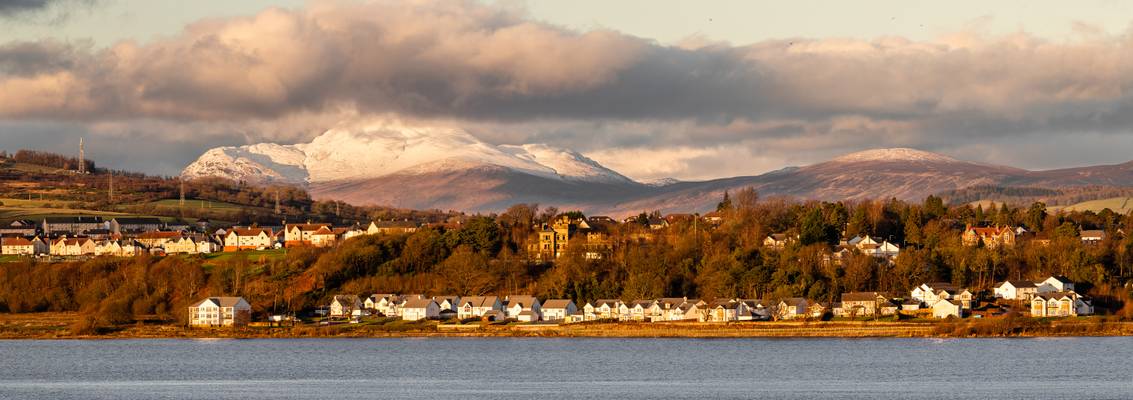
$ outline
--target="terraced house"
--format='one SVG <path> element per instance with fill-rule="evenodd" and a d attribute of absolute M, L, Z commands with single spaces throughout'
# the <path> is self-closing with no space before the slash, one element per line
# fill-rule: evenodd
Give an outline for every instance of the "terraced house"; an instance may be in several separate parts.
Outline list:
<path fill-rule="evenodd" d="M 228 252 L 244 250 L 249 250 L 266 249 L 274 247 L 275 243 L 275 237 L 274 233 L 271 229 L 261 228 L 233 228 L 225 234 L 224 245 L 224 251 Z"/>

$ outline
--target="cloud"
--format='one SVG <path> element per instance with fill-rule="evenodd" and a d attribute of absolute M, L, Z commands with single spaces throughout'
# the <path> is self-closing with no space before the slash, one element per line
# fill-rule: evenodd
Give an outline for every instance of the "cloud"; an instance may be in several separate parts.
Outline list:
<path fill-rule="evenodd" d="M 796 38 L 735 45 L 695 37 L 673 46 L 609 30 L 576 31 L 532 20 L 521 11 L 469 1 L 313 2 L 303 9 L 269 9 L 252 16 L 201 20 L 174 36 L 143 43 L 125 41 L 106 48 L 48 41 L 0 44 L 0 118 L 9 121 L 54 121 L 81 126 L 98 135 L 143 135 L 169 142 L 202 141 L 304 141 L 337 119 L 393 114 L 410 119 L 449 121 L 495 143 L 543 142 L 578 149 L 638 177 L 709 177 L 742 170 L 755 173 L 869 147 L 905 146 L 942 151 L 972 151 L 956 143 L 1005 143 L 1086 133 L 1103 137 L 1128 134 L 1133 123 L 1133 33 L 1110 35 L 1095 31 L 1059 42 L 1021 33 L 999 36 L 964 31 L 923 42 L 888 36 L 874 39 Z M 1031 154 L 1049 157 L 1059 149 L 1041 146 Z M 650 160 L 642 165 L 621 161 L 627 157 Z M 966 158 L 991 156 L 992 152 L 973 152 Z"/>
<path fill-rule="evenodd" d="M 74 9 L 89 8 L 100 0 L 0 0 L 0 19 L 17 20 L 23 20 L 36 23 L 58 23 L 68 18 Z"/>

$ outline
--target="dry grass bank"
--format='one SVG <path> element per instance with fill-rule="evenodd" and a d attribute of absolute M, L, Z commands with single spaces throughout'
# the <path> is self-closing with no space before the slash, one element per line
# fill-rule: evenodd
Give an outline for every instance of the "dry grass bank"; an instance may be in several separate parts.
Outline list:
<path fill-rule="evenodd" d="M 73 335 L 69 328 L 78 318 L 78 313 L 32 313 L 28 314 L 0 314 L 0 339 L 75 339 L 172 338 L 317 338 L 450 337 L 555 337 L 568 338 L 597 337 L 620 338 L 729 338 L 824 337 L 857 338 L 916 337 L 1024 337 L 1047 336 L 1133 336 L 1133 323 L 1108 320 L 1100 317 L 1072 319 L 1005 318 L 935 322 L 891 322 L 869 321 L 807 322 L 682 323 L 587 323 L 564 325 L 540 324 L 439 324 L 427 321 L 414 322 L 391 319 L 370 323 L 323 326 L 303 325 L 282 328 L 254 327 L 239 329 L 193 329 L 167 324 L 140 324 L 124 326 L 95 335 Z"/>

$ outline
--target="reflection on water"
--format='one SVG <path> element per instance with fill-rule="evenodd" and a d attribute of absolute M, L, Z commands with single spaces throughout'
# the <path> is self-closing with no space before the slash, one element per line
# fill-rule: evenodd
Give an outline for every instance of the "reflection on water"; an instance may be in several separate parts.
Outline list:
<path fill-rule="evenodd" d="M 0 341 L 0 399 L 333 399 L 376 398 L 415 399 L 512 399 L 549 398 L 626 400 L 664 398 L 903 399 L 911 397 L 961 399 L 1010 398 L 1128 398 L 1133 396 L 1133 338 L 988 339 L 598 339 L 478 338 L 474 339 L 127 340 L 101 341 Z"/>

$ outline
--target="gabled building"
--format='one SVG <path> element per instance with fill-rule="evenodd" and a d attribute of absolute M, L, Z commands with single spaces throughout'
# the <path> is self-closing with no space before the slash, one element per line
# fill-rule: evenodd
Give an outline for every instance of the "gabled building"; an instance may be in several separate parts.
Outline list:
<path fill-rule="evenodd" d="M 1066 317 L 1084 315 L 1091 315 L 1094 311 L 1092 305 L 1076 293 L 1072 291 L 1066 292 L 1049 292 L 1036 294 L 1031 301 L 1031 315 L 1034 317 Z"/>
<path fill-rule="evenodd" d="M 425 298 L 418 298 L 406 301 L 402 307 L 401 311 L 403 320 L 413 321 L 427 319 L 434 319 L 440 317 L 440 308 L 434 300 Z"/>
<path fill-rule="evenodd" d="M 332 317 L 355 317 L 363 315 L 363 304 L 357 295 L 335 295 L 329 307 L 329 315 Z"/>
<path fill-rule="evenodd" d="M 0 226 L 0 236 L 7 237 L 33 237 L 37 235 L 39 228 L 38 224 L 34 221 L 28 220 L 15 220 L 4 226 Z"/>
<path fill-rule="evenodd" d="M 132 240 L 106 240 L 108 241 L 97 242 L 95 250 L 95 255 L 100 256 L 131 257 L 145 251 L 139 244 Z"/>
<path fill-rule="evenodd" d="M 482 317 L 491 312 L 501 312 L 503 309 L 502 303 L 497 296 L 466 296 L 460 299 L 460 305 L 457 310 L 458 318 L 465 319 L 465 318 Z"/>
<path fill-rule="evenodd" d="M 513 318 L 522 319 L 520 314 L 524 312 L 529 312 L 530 321 L 538 321 L 541 317 L 541 304 L 537 298 L 529 295 L 511 295 L 506 298 L 504 308 L 507 318 Z"/>
<path fill-rule="evenodd" d="M 224 241 L 224 251 L 228 252 L 246 250 L 256 250 L 273 248 L 275 244 L 275 234 L 271 229 L 261 228 L 233 228 L 227 232 Z"/>
<path fill-rule="evenodd" d="M 184 235 L 179 231 L 147 231 L 136 236 L 135 240 L 143 246 L 150 249 L 160 248 L 164 248 L 167 243 L 182 239 Z"/>
<path fill-rule="evenodd" d="M 1105 230 L 1082 230 L 1080 233 L 1080 241 L 1085 245 L 1091 246 L 1099 244 L 1106 239 L 1107 236 Z"/>
<path fill-rule="evenodd" d="M 621 315 L 621 308 L 625 306 L 621 300 L 613 299 L 599 299 L 587 303 L 583 309 L 584 318 L 587 320 L 612 319 L 620 319 Z"/>
<path fill-rule="evenodd" d="M 0 254 L 7 255 L 29 255 L 46 254 L 50 252 L 50 246 L 38 237 L 33 237 L 32 239 L 28 239 L 21 237 L 5 237 L 0 240 Z"/>
<path fill-rule="evenodd" d="M 74 235 L 90 230 L 105 229 L 109 228 L 106 222 L 102 217 L 92 216 L 73 216 L 71 217 L 59 216 L 53 217 L 45 217 L 42 222 L 42 230 L 45 235 L 60 233 Z"/>
<path fill-rule="evenodd" d="M 1029 301 L 1037 292 L 1038 287 L 1034 282 L 1028 281 L 1009 281 L 998 283 L 994 289 L 994 297 L 1009 300 L 1014 300 Z"/>
<path fill-rule="evenodd" d="M 541 307 L 543 321 L 562 321 L 566 320 L 568 316 L 574 315 L 578 312 L 578 308 L 572 300 L 566 299 L 548 299 Z"/>
<path fill-rule="evenodd" d="M 326 223 L 307 223 L 305 224 L 289 224 L 285 225 L 284 230 L 285 234 L 284 239 L 284 243 L 285 247 L 310 246 L 314 245 L 312 236 L 324 229 L 326 232 L 330 232 L 331 225 Z"/>
<path fill-rule="evenodd" d="M 788 245 L 798 240 L 798 235 L 790 235 L 783 233 L 778 233 L 776 234 L 771 234 L 763 240 L 763 246 L 766 247 L 776 249 L 783 249 Z"/>
<path fill-rule="evenodd" d="M 964 246 L 974 247 L 982 244 L 984 247 L 995 248 L 1000 246 L 1013 247 L 1016 242 L 1016 231 L 1010 227 L 973 227 L 968 225 L 962 235 L 962 242 Z"/>
<path fill-rule="evenodd" d="M 932 305 L 933 315 L 936 318 L 947 318 L 951 317 L 956 318 L 962 318 L 964 315 L 964 309 L 962 305 L 959 301 L 941 299 Z"/>
<path fill-rule="evenodd" d="M 877 292 L 848 292 L 841 295 L 842 316 L 852 317 L 871 316 L 879 314 L 881 305 L 889 302 L 887 297 Z"/>
<path fill-rule="evenodd" d="M 403 220 L 401 221 L 372 221 L 366 230 L 367 234 L 399 234 L 412 233 L 416 232 L 419 228 L 418 224 L 415 222 Z"/>
<path fill-rule="evenodd" d="M 563 255 L 572 241 L 582 239 L 581 245 L 587 259 L 600 259 L 606 256 L 611 247 L 608 231 L 610 224 L 601 221 L 591 222 L 584 219 L 573 219 L 568 216 L 562 215 L 552 223 L 541 224 L 537 233 L 537 241 L 529 246 L 529 252 L 533 258 L 544 261 L 550 261 Z"/>
<path fill-rule="evenodd" d="M 807 310 L 809 306 L 809 302 L 804 298 L 794 297 L 796 298 L 788 298 L 781 300 L 777 306 L 777 314 L 778 319 L 785 320 L 800 318 L 804 318 L 808 315 Z"/>
<path fill-rule="evenodd" d="M 110 220 L 108 226 L 109 231 L 116 234 L 135 233 L 139 232 L 156 231 L 163 229 L 166 225 L 159 218 L 153 217 L 117 217 Z"/>
<path fill-rule="evenodd" d="M 195 303 L 189 307 L 189 325 L 196 327 L 238 327 L 247 326 L 251 319 L 251 307 L 248 302 L 241 297 L 210 297 Z"/>
<path fill-rule="evenodd" d="M 1075 288 L 1074 283 L 1064 276 L 1052 276 L 1043 281 L 1034 283 L 1037 285 L 1036 293 L 1070 292 L 1074 292 Z"/>
<path fill-rule="evenodd" d="M 72 238 L 62 237 L 52 243 L 50 247 L 50 254 L 54 256 L 72 256 L 95 255 L 96 243 L 89 238 Z"/>

